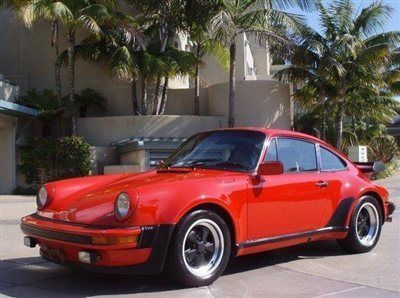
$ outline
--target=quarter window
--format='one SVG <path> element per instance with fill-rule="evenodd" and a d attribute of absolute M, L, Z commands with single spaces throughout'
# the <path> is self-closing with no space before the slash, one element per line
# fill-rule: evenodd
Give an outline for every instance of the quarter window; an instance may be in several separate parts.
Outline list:
<path fill-rule="evenodd" d="M 269 144 L 268 149 L 268 151 L 264 161 L 266 162 L 271 161 L 278 161 L 277 156 L 276 139 L 272 139 Z"/>
<path fill-rule="evenodd" d="M 321 169 L 324 171 L 328 171 L 341 170 L 346 168 L 346 164 L 337 156 L 330 151 L 322 147 L 320 147 L 321 159 Z"/>
<path fill-rule="evenodd" d="M 284 168 L 284 172 L 294 172 L 317 171 L 317 161 L 315 145 L 314 143 L 300 140 L 296 139 L 283 138 L 279 138 L 277 144 L 278 154 L 278 158 L 282 163 Z"/>

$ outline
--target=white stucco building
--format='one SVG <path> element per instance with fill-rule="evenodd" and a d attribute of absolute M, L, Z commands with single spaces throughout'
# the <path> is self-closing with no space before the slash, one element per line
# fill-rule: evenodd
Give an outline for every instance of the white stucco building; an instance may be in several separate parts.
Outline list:
<path fill-rule="evenodd" d="M 221 67 L 212 56 L 204 56 L 204 65 L 201 69 L 200 117 L 194 115 L 194 93 L 192 81 L 187 76 L 170 79 L 166 112 L 164 116 L 133 116 L 131 84 L 111 77 L 104 66 L 81 60 L 76 61 L 76 92 L 86 88 L 91 88 L 100 92 L 107 100 L 107 112 L 104 118 L 88 112 L 90 117 L 77 119 L 78 134 L 87 138 L 92 145 L 106 147 L 111 143 L 127 137 L 135 136 L 168 137 L 186 137 L 199 131 L 227 126 L 228 104 L 229 71 Z M 291 89 L 289 85 L 282 84 L 273 79 L 272 75 L 280 66 L 271 65 L 271 58 L 265 46 L 260 45 L 255 37 L 242 34 L 237 40 L 236 126 L 258 126 L 288 129 L 293 125 L 293 104 L 291 100 Z M 54 89 L 54 54 L 51 45 L 51 27 L 49 23 L 38 23 L 29 31 L 11 12 L 2 10 L 0 14 L 0 71 L 6 79 L 19 87 L 20 94 L 24 94 L 29 88 L 44 89 Z M 0 153 L 0 184 L 15 179 L 15 173 L 10 174 L 8 167 L 16 169 L 13 165 L 5 165 L 4 160 L 16 160 L 13 156 L 16 130 L 16 118 L 2 113 L 0 117 Z M 182 50 L 190 50 L 187 37 L 179 34 L 173 45 Z M 62 71 L 62 78 L 64 95 L 67 91 L 67 72 L 65 67 Z M 60 34 L 61 43 L 60 48 L 62 52 L 66 47 L 62 30 Z M 10 192 L 11 186 L 3 187 L 6 192 Z M 8 182 L 7 185 L 16 185 Z"/>

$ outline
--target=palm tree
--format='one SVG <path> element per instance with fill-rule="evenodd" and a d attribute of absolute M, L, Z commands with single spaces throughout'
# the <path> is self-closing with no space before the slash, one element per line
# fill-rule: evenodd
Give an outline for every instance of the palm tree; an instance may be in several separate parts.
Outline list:
<path fill-rule="evenodd" d="M 25 105 L 29 107 L 37 109 L 39 112 L 37 119 L 41 122 L 43 126 L 42 131 L 42 137 L 50 137 L 51 135 L 52 124 L 56 121 L 61 117 L 65 110 L 58 102 L 57 98 L 54 94 L 52 90 L 45 89 L 42 91 L 38 91 L 35 89 L 29 89 L 25 94 L 18 99 L 17 103 Z"/>
<path fill-rule="evenodd" d="M 63 3 L 56 1 L 47 1 L 26 1 L 28 2 L 22 9 L 22 15 L 25 23 L 28 28 L 31 28 L 34 22 L 39 18 L 43 17 L 51 23 L 51 28 L 52 33 L 51 38 L 51 45 L 54 50 L 54 60 L 55 82 L 57 100 L 61 106 L 62 93 L 61 80 L 61 72 L 59 60 L 58 58 L 59 54 L 59 19 L 61 19 L 65 11 L 65 7 Z"/>
<path fill-rule="evenodd" d="M 215 16 L 212 18 L 211 25 L 212 30 L 216 39 L 221 41 L 229 47 L 230 59 L 229 88 L 229 127 L 235 126 L 235 93 L 236 89 L 235 85 L 236 77 L 236 40 L 238 35 L 245 33 L 254 33 L 263 38 L 270 38 L 283 41 L 287 40 L 274 30 L 276 26 L 286 26 L 292 28 L 298 28 L 303 26 L 303 20 L 297 15 L 284 12 L 279 9 L 284 9 L 296 5 L 306 9 L 310 8 L 313 2 L 308 0 L 277 0 L 273 1 L 261 0 L 225 0 L 221 2 L 221 6 Z"/>
<path fill-rule="evenodd" d="M 75 51 L 76 33 L 80 28 L 86 31 L 90 34 L 98 37 L 102 34 L 101 27 L 103 23 L 112 19 L 112 9 L 116 5 L 115 1 L 63 0 L 65 1 L 37 0 L 33 0 L 25 9 L 24 17 L 25 21 L 28 25 L 32 24 L 36 19 L 41 18 L 49 20 L 54 20 L 58 24 L 62 25 L 65 30 L 67 44 L 68 58 L 68 71 L 69 77 L 68 91 L 70 103 L 73 103 L 75 94 Z M 75 115 L 71 111 L 71 134 L 76 135 Z"/>
<path fill-rule="evenodd" d="M 343 125 L 345 115 L 356 108 L 359 116 L 362 110 L 367 116 L 368 112 L 378 111 L 380 115 L 387 114 L 386 106 L 390 111 L 391 99 L 387 92 L 383 92 L 387 85 L 384 74 L 392 62 L 392 50 L 400 40 L 400 32 L 377 33 L 390 14 L 391 8 L 377 1 L 364 9 L 358 14 L 354 14 L 354 6 L 350 0 L 342 0 L 330 5 L 326 9 L 318 0 L 317 5 L 319 15 L 323 29 L 321 34 L 309 29 L 295 48 L 294 54 L 293 65 L 279 73 L 277 77 L 286 82 L 296 82 L 303 81 L 304 87 L 300 89 L 296 97 L 304 102 L 313 98 L 327 98 L 331 102 L 331 110 L 335 112 L 336 147 L 341 148 L 343 141 Z M 311 59 L 304 59 L 304 57 L 311 57 Z"/>

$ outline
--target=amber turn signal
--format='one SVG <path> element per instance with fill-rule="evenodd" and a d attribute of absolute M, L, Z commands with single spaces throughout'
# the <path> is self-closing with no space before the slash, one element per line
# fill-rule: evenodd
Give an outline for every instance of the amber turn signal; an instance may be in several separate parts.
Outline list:
<path fill-rule="evenodd" d="M 91 243 L 95 245 L 110 245 L 125 244 L 136 243 L 138 240 L 138 235 L 131 235 L 131 236 L 111 237 L 100 237 L 92 236 L 91 239 Z"/>

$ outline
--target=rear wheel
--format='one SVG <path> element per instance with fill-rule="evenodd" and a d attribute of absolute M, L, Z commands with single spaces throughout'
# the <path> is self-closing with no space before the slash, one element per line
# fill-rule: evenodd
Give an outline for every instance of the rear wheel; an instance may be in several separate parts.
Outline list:
<path fill-rule="evenodd" d="M 197 210 L 186 215 L 177 226 L 169 250 L 166 262 L 165 271 L 168 277 L 179 283 L 189 286 L 201 286 L 208 285 L 215 281 L 223 272 L 229 260 L 231 249 L 231 241 L 229 228 L 221 217 L 217 214 L 208 210 Z"/>
<path fill-rule="evenodd" d="M 371 251 L 377 244 L 380 236 L 382 221 L 381 209 L 377 199 L 371 196 L 363 196 L 354 208 L 349 227 L 350 229 L 346 238 L 337 240 L 338 244 L 344 249 L 353 253 L 362 253 Z"/>

